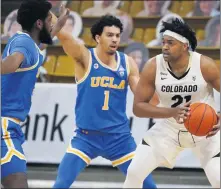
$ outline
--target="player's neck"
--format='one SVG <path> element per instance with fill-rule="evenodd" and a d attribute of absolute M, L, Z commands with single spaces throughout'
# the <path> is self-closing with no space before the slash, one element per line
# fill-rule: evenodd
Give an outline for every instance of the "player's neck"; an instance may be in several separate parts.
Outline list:
<path fill-rule="evenodd" d="M 169 63 L 170 68 L 172 72 L 185 72 L 188 67 L 189 63 L 190 55 L 188 51 L 187 53 L 183 54 L 180 58 L 174 61 L 170 62 Z"/>
<path fill-rule="evenodd" d="M 112 55 L 108 54 L 101 49 L 102 48 L 96 47 L 95 50 L 98 57 L 102 62 L 103 63 L 107 65 L 109 65 L 113 64 L 114 61 L 116 61 L 115 58 L 115 54 Z"/>
<path fill-rule="evenodd" d="M 32 31 L 33 32 L 29 32 L 25 30 L 23 30 L 23 32 L 28 34 L 35 42 L 37 45 L 40 45 L 40 41 L 37 33 Z"/>

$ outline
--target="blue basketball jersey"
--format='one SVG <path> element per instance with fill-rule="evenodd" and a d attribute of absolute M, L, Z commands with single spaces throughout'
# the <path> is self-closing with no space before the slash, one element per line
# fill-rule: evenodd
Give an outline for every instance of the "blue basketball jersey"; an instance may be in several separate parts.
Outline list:
<path fill-rule="evenodd" d="M 19 120 L 24 122 L 30 110 L 31 104 L 31 98 L 35 84 L 38 75 L 38 71 L 43 62 L 43 55 L 42 53 L 32 38 L 27 34 L 22 32 L 18 32 L 11 38 L 9 40 L 3 52 L 2 59 L 3 59 L 15 52 L 21 52 L 24 56 L 24 60 L 21 64 L 19 68 L 13 73 L 1 75 L 1 117 L 10 117 L 19 119 Z"/>
<path fill-rule="evenodd" d="M 76 102 L 75 110 L 76 118 L 76 123 L 77 127 L 87 130 L 91 130 L 109 133 L 123 133 L 130 132 L 129 121 L 126 115 L 126 100 L 128 84 L 128 73 L 129 68 L 126 55 L 120 52 L 116 52 L 117 65 L 116 69 L 112 69 L 103 63 L 99 59 L 96 54 L 95 49 L 89 49 L 90 51 L 91 58 L 87 72 L 85 76 L 81 80 L 77 82 L 77 90 L 78 94 Z"/>

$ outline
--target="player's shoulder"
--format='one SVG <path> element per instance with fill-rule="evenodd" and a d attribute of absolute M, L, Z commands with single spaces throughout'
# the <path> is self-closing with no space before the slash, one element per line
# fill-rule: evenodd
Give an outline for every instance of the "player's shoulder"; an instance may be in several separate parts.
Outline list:
<path fill-rule="evenodd" d="M 200 64 L 201 68 L 205 68 L 206 70 L 206 68 L 217 64 L 215 62 L 211 57 L 201 54 L 197 53 L 200 55 Z"/>
<path fill-rule="evenodd" d="M 201 64 L 213 64 L 214 62 L 214 60 L 208 56 L 204 55 L 201 54 L 200 59 Z"/>
<path fill-rule="evenodd" d="M 127 65 L 128 63 L 131 67 L 131 64 L 134 64 L 134 59 L 130 56 L 125 53 L 120 51 L 116 51 L 119 56 L 119 57 L 122 61 L 122 57 L 123 59 L 126 63 Z"/>
<path fill-rule="evenodd" d="M 208 70 L 215 69 L 217 69 L 217 66 L 214 60 L 211 58 L 205 55 L 202 55 L 201 53 L 200 60 L 200 67 L 202 72 L 205 73 L 203 72 L 208 72 Z"/>
<path fill-rule="evenodd" d="M 116 51 L 119 55 L 124 56 L 129 58 L 130 56 L 125 53 L 121 51 Z"/>
<path fill-rule="evenodd" d="M 189 52 L 192 57 L 192 59 L 200 59 L 202 55 L 203 54 L 198 53 L 200 52 L 193 51 L 189 51 Z"/>
<path fill-rule="evenodd" d="M 34 41 L 29 35 L 22 32 L 18 32 L 10 39 L 12 40 L 10 40 L 12 44 L 21 46 L 28 47 L 28 48 L 33 47 L 35 46 L 35 42 Z"/>
<path fill-rule="evenodd" d="M 157 56 L 150 58 L 145 64 L 143 70 L 143 72 L 145 72 L 149 74 L 151 73 L 154 74 L 156 73 L 157 62 L 156 58 L 157 60 Z"/>
<path fill-rule="evenodd" d="M 159 57 L 161 56 L 157 55 L 151 58 L 147 61 L 146 65 L 153 67 L 156 67 L 157 61 L 157 59 L 161 58 Z"/>
<path fill-rule="evenodd" d="M 134 60 L 131 56 L 123 52 L 117 51 L 119 55 L 124 56 L 126 57 L 124 58 L 130 62 Z"/>

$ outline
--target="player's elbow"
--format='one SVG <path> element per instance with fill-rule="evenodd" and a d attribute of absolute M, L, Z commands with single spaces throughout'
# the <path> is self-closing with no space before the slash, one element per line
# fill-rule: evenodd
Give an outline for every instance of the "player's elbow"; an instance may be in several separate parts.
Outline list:
<path fill-rule="evenodd" d="M 133 114 L 137 117 L 142 117 L 142 115 L 139 107 L 139 103 L 134 103 L 133 106 Z"/>

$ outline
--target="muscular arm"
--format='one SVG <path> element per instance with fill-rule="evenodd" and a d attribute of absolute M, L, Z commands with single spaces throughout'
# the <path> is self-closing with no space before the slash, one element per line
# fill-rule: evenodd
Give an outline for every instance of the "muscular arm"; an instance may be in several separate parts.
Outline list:
<path fill-rule="evenodd" d="M 200 63 L 201 69 L 202 74 L 206 82 L 219 92 L 220 92 L 220 70 L 217 66 L 215 62 L 210 58 L 202 55 Z M 220 113 L 218 113 L 217 116 L 219 121 L 218 122 L 214 127 L 213 125 L 213 130 L 208 133 L 207 137 L 211 137 L 215 135 L 220 129 Z"/>
<path fill-rule="evenodd" d="M 15 52 L 13 53 L 2 60 L 1 61 L 1 74 L 7 74 L 15 72 L 19 67 L 23 61 L 24 59 L 24 55 L 21 53 L 19 52 Z"/>
<path fill-rule="evenodd" d="M 134 102 L 133 111 L 136 116 L 141 117 L 163 118 L 167 118 L 175 116 L 174 115 L 174 108 L 167 108 L 157 107 L 153 105 L 150 104 L 150 100 L 151 100 L 155 92 L 155 86 L 156 66 L 156 60 L 157 59 L 153 58 L 146 64 L 140 76 L 140 79 L 137 85 Z"/>
<path fill-rule="evenodd" d="M 70 56 L 76 60 L 76 62 L 82 64 L 86 68 L 89 61 L 89 55 L 90 57 L 89 51 L 84 45 L 80 44 L 73 38 L 72 34 L 67 32 L 62 29 L 61 31 L 56 34 L 61 43 L 66 54 Z M 57 21 L 57 17 L 53 14 L 52 13 L 53 19 L 53 23 L 56 23 Z"/>
<path fill-rule="evenodd" d="M 207 83 L 209 84 L 215 89 L 219 92 L 220 92 L 220 70 L 217 66 L 215 62 L 210 58 L 202 55 L 201 58 L 201 70 L 204 78 Z"/>

